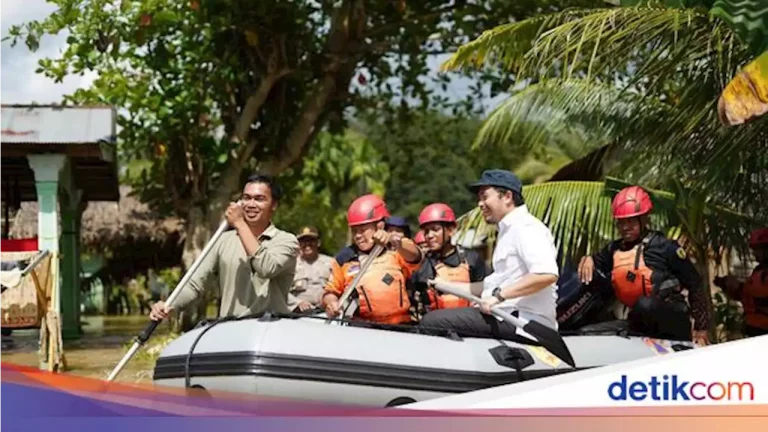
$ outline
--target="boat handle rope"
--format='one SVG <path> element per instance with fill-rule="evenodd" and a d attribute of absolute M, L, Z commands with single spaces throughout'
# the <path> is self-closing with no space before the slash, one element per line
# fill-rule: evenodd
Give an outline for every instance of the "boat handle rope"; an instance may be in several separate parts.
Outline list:
<path fill-rule="evenodd" d="M 191 345 L 186 357 L 185 364 L 185 388 L 189 388 L 191 383 L 190 369 L 191 359 L 195 348 L 198 343 L 202 337 L 206 333 L 214 327 L 220 323 L 230 321 L 234 321 L 252 317 L 250 315 L 246 317 L 227 316 L 216 319 L 216 320 L 202 330 L 200 332 L 196 337 Z"/>

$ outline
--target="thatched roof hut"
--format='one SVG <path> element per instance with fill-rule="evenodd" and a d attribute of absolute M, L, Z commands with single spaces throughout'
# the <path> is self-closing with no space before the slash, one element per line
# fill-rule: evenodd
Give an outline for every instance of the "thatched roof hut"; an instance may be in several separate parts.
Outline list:
<path fill-rule="evenodd" d="M 81 243 L 84 250 L 102 250 L 107 246 L 116 246 L 127 242 L 132 243 L 139 239 L 153 243 L 164 243 L 172 238 L 183 241 L 183 221 L 177 218 L 164 218 L 149 209 L 147 205 L 139 201 L 137 197 L 131 195 L 132 189 L 128 186 L 119 186 L 120 198 L 118 202 L 89 202 L 82 216 L 81 235 Z M 27 238 L 37 236 L 37 202 L 23 202 L 19 210 L 14 217 L 10 233 L 10 238 Z"/>

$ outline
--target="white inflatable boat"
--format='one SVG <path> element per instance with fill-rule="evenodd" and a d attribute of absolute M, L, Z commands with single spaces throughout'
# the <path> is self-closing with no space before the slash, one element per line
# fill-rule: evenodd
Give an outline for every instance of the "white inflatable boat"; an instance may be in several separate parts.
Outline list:
<path fill-rule="evenodd" d="M 451 333 L 428 331 L 407 326 L 381 326 L 330 322 L 323 318 L 293 316 L 269 316 L 220 322 L 190 331 L 168 345 L 156 363 L 154 382 L 161 385 L 238 392 L 303 400 L 372 406 L 393 406 L 590 368 L 635 360 L 692 348 L 692 342 L 680 342 L 619 335 L 564 335 L 563 339 L 576 367 L 570 366 L 542 347 L 486 338 L 463 338 Z"/>

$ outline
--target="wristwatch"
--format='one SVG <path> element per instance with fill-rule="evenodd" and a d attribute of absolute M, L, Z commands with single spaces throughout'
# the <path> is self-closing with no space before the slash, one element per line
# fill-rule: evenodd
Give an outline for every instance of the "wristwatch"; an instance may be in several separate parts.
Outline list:
<path fill-rule="evenodd" d="M 497 287 L 492 291 L 492 295 L 501 302 L 502 302 L 506 301 L 506 297 L 505 299 L 501 294 L 501 287 Z"/>

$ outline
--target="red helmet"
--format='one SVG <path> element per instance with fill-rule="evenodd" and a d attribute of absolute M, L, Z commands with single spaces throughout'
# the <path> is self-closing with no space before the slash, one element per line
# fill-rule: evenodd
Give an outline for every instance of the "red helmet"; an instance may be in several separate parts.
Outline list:
<path fill-rule="evenodd" d="M 448 205 L 441 203 L 434 203 L 425 207 L 419 215 L 419 224 L 422 226 L 428 223 L 440 222 L 447 223 L 455 223 L 456 220 L 454 212 Z"/>
<path fill-rule="evenodd" d="M 418 245 L 424 243 L 426 243 L 426 239 L 423 231 L 419 230 L 416 234 L 414 238 L 414 243 L 416 243 Z"/>
<path fill-rule="evenodd" d="M 651 199 L 647 192 L 638 186 L 631 186 L 621 190 L 614 198 L 612 204 L 612 212 L 615 219 L 630 218 L 650 213 L 653 207 Z"/>
<path fill-rule="evenodd" d="M 390 216 L 385 202 L 377 196 L 371 194 L 358 197 L 350 206 L 348 210 L 347 218 L 349 226 L 361 225 L 380 221 Z"/>
<path fill-rule="evenodd" d="M 751 232 L 749 243 L 749 247 L 757 247 L 761 245 L 768 245 L 768 228 L 759 228 Z"/>

